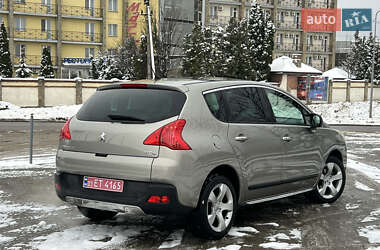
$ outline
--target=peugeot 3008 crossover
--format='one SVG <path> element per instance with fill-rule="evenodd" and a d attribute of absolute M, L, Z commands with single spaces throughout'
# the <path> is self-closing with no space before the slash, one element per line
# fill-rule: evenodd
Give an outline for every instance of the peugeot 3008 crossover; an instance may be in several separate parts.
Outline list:
<path fill-rule="evenodd" d="M 72 119 L 68 120 L 61 130 L 59 148 L 57 153 L 55 182 L 57 195 L 63 200 L 76 206 L 83 215 L 94 220 L 110 219 L 120 212 L 134 214 L 181 214 L 189 216 L 193 228 L 200 236 L 211 239 L 218 239 L 224 236 L 231 228 L 239 206 L 273 200 L 308 192 L 317 202 L 330 203 L 341 197 L 346 181 L 345 167 L 347 159 L 345 140 L 342 135 L 325 124 L 320 116 L 315 114 L 298 100 L 282 90 L 268 84 L 245 81 L 186 81 L 181 82 L 139 83 L 124 83 L 100 87 Z"/>

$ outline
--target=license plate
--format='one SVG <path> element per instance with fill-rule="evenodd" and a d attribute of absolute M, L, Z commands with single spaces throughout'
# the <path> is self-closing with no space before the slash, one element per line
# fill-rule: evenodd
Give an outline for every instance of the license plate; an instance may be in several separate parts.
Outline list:
<path fill-rule="evenodd" d="M 83 188 L 101 190 L 115 192 L 123 192 L 123 187 L 124 181 L 121 180 L 109 179 L 94 177 L 84 176 L 83 181 Z"/>

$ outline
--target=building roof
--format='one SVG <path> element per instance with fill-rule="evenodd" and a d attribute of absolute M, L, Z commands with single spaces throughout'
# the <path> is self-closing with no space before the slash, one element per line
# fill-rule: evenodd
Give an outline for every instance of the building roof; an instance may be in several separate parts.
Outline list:
<path fill-rule="evenodd" d="M 310 66 L 303 63 L 301 63 L 301 67 L 296 66 L 291 58 L 286 56 L 282 56 L 274 60 L 273 61 L 271 65 L 270 65 L 272 74 L 273 73 L 289 73 L 310 74 L 315 74 L 319 75 L 323 73 L 322 72 Z"/>
<path fill-rule="evenodd" d="M 322 76 L 327 77 L 329 77 L 331 79 L 347 79 L 348 77 L 348 73 L 342 69 L 338 68 L 334 68 L 325 72 L 324 72 Z"/>

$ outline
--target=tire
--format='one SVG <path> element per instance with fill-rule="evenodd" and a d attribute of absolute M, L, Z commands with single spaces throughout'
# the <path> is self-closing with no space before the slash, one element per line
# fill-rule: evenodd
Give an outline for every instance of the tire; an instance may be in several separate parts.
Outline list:
<path fill-rule="evenodd" d="M 236 192 L 230 180 L 223 176 L 214 175 L 209 177 L 206 181 L 200 196 L 199 203 L 196 209 L 191 216 L 191 228 L 194 234 L 203 238 L 216 240 L 224 237 L 232 227 L 237 209 L 237 199 Z M 211 216 L 209 221 L 208 216 Z M 224 193 L 220 195 L 222 191 Z"/>
<path fill-rule="evenodd" d="M 319 203 L 332 203 L 336 201 L 341 195 L 343 193 L 346 181 L 346 175 L 344 167 L 342 161 L 336 157 L 330 156 L 327 160 L 317 184 L 315 188 L 311 193 L 311 198 L 315 201 Z"/>
<path fill-rule="evenodd" d="M 118 212 L 107 211 L 89 208 L 82 207 L 78 206 L 79 211 L 86 217 L 94 221 L 99 221 L 103 220 L 112 219 L 117 213 Z"/>

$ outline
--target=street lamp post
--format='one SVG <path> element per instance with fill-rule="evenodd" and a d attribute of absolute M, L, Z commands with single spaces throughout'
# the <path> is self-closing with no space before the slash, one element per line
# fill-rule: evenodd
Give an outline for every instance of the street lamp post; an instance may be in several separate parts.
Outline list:
<path fill-rule="evenodd" d="M 152 20 L 150 6 L 150 0 L 145 0 L 144 2 L 147 7 L 148 23 L 149 31 L 150 45 L 149 43 L 150 48 L 151 62 L 152 78 L 154 81 L 156 78 L 156 74 L 154 56 L 153 44 L 152 27 Z"/>
<path fill-rule="evenodd" d="M 377 51 L 373 51 L 372 60 L 371 78 L 371 84 L 370 99 L 370 103 L 369 118 L 372 118 L 373 116 L 372 112 L 373 110 L 373 99 L 374 77 L 375 59 L 375 52 Z M 377 25 L 377 19 L 378 15 L 380 12 L 380 10 L 376 12 L 375 19 L 375 23 L 374 40 L 374 50 L 376 47 L 376 43 Z"/>

